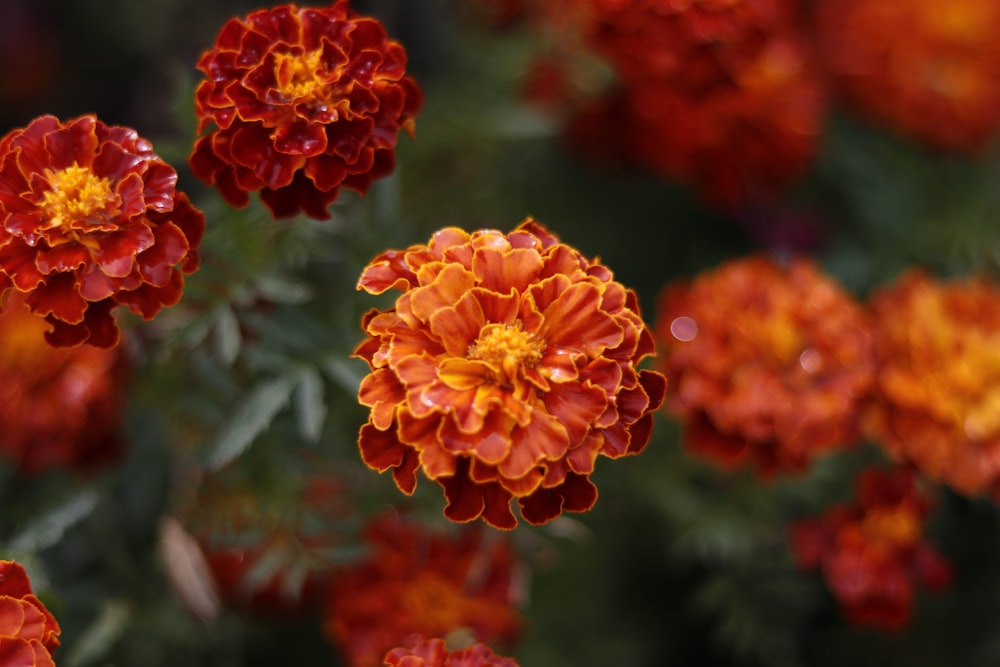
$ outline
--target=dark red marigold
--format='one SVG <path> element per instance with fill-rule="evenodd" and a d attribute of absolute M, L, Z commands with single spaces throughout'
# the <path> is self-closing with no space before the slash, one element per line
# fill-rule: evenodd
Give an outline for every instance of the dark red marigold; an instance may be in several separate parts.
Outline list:
<path fill-rule="evenodd" d="M 929 498 L 918 489 L 914 473 L 908 468 L 895 468 L 890 470 L 870 469 L 863 472 L 857 482 L 857 502 L 848 506 L 840 505 L 830 508 L 822 517 L 795 522 L 790 529 L 791 546 L 798 566 L 804 570 L 820 570 L 831 592 L 849 620 L 856 625 L 896 629 L 904 627 L 909 620 L 916 586 L 921 585 L 931 590 L 939 590 L 947 586 L 951 578 L 951 566 L 923 536 L 925 519 L 931 507 Z"/>
<path fill-rule="evenodd" d="M 14 561 L 0 559 L 0 665 L 7 667 L 55 667 L 51 654 L 60 643 L 59 637 L 61 630 L 57 621 L 45 606 L 33 593 L 30 580 L 22 565 Z"/>
<path fill-rule="evenodd" d="M 74 346 L 85 342 L 102 348 L 116 345 L 121 334 L 111 311 L 120 304 L 147 320 L 182 297 L 183 274 L 194 272 L 200 260 L 196 250 L 204 230 L 204 217 L 184 194 L 175 190 L 177 172 L 154 153 L 151 144 L 128 128 L 105 125 L 90 114 L 64 123 L 51 116 L 40 117 L 0 139 L 0 295 L 11 287 L 25 294 L 28 307 L 52 326 L 45 337 L 54 346 Z"/>
<path fill-rule="evenodd" d="M 874 381 L 874 360 L 868 318 L 860 305 L 807 259 L 797 259 L 783 266 L 761 256 L 734 261 L 697 277 L 692 283 L 669 285 L 661 295 L 656 329 L 661 345 L 660 369 L 667 373 L 670 389 L 666 408 L 682 421 L 686 444 L 694 451 L 725 467 L 752 464 L 763 474 L 804 469 L 815 454 L 839 444 L 849 444 L 858 440 L 861 409 Z"/>
<path fill-rule="evenodd" d="M 249 204 L 248 192 L 261 191 L 261 198 L 276 217 L 289 217 L 301 211 L 314 218 L 329 219 L 328 207 L 337 197 L 342 186 L 365 194 L 372 181 L 392 173 L 395 163 L 394 151 L 400 129 L 413 135 L 414 119 L 422 104 L 422 91 L 405 73 L 406 53 L 402 45 L 388 38 L 382 25 L 375 19 L 355 16 L 346 0 L 341 0 L 328 7 L 304 8 L 288 5 L 253 12 L 244 19 L 231 19 L 221 30 L 213 47 L 202 55 L 198 67 L 208 76 L 195 90 L 199 133 L 211 126 L 211 131 L 198 139 L 189 162 L 194 174 L 208 184 L 215 184 L 229 204 L 239 208 Z"/>
<path fill-rule="evenodd" d="M 394 648 L 385 656 L 384 665 L 391 667 L 519 667 L 519 663 L 512 659 L 496 655 L 488 646 L 480 643 L 450 651 L 442 638 L 414 642 L 411 646 Z"/>
<path fill-rule="evenodd" d="M 520 630 L 521 620 L 515 606 L 520 600 L 520 570 L 510 543 L 499 534 L 485 531 L 476 526 L 464 526 L 452 533 L 432 532 L 392 514 L 379 517 L 369 525 L 365 537 L 367 556 L 360 562 L 335 573 L 329 594 L 329 603 L 324 624 L 325 631 L 351 667 L 367 667 L 378 664 L 390 649 L 401 645 L 414 635 L 442 637 L 459 630 L 469 633 L 475 641 L 512 643 Z"/>
<path fill-rule="evenodd" d="M 8 295 L 5 312 L 0 313 L 0 408 L 0 455 L 12 460 L 22 471 L 30 473 L 53 467 L 86 468 L 115 458 L 121 450 L 120 431 L 126 385 L 127 366 L 121 348 L 106 349 L 85 345 L 72 348 L 54 348 L 45 341 L 46 322 L 29 311 L 22 295 L 15 291 Z"/>
<path fill-rule="evenodd" d="M 637 369 L 641 360 L 654 352 L 653 338 L 642 320 L 636 295 L 614 280 L 611 271 L 565 244 L 531 218 L 509 234 L 487 229 L 470 234 L 452 227 L 436 232 L 429 243 L 377 256 L 362 273 L 358 288 L 377 295 L 392 289 L 403 291 L 391 309 L 367 312 L 362 323 L 368 337 L 354 353 L 368 362 L 372 373 L 362 381 L 358 400 L 372 410 L 359 438 L 362 459 L 380 472 L 391 469 L 398 487 L 409 495 L 415 490 L 418 469 L 442 486 L 448 502 L 444 515 L 463 523 L 481 517 L 495 527 L 510 529 L 518 524 L 509 504 L 516 497 L 523 518 L 533 524 L 545 523 L 565 511 L 582 512 L 592 508 L 598 492 L 589 479 L 599 454 L 614 458 L 641 452 L 649 440 L 655 411 L 664 399 L 665 379 L 657 372 Z"/>
<path fill-rule="evenodd" d="M 871 296 L 878 366 L 874 398 L 865 419 L 865 433 L 882 445 L 891 455 L 914 465 L 925 475 L 967 495 L 985 494 L 1000 499 L 1000 309 L 1000 287 L 987 280 L 940 282 L 914 270 Z"/>
<path fill-rule="evenodd" d="M 841 89 L 860 112 L 908 136 L 939 148 L 967 152 L 981 151 L 1000 131 L 1000 3 L 990 0 L 951 0 L 945 3 L 934 0 L 826 0 L 818 4 L 817 27 L 825 63 Z"/>

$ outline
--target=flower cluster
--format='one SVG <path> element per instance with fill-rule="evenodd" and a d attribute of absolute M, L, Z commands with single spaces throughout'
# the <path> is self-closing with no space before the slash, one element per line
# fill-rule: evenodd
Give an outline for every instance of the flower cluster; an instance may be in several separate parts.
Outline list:
<path fill-rule="evenodd" d="M 414 119 L 422 104 L 422 92 L 405 72 L 406 52 L 398 42 L 388 39 L 383 26 L 375 19 L 355 16 L 345 0 L 341 0 L 328 7 L 302 8 L 290 4 L 253 12 L 244 19 L 232 19 L 221 28 L 214 46 L 203 54 L 197 66 L 207 75 L 195 91 L 199 132 L 212 128 L 198 139 L 189 161 L 193 173 L 208 184 L 215 184 L 230 205 L 246 207 L 250 192 L 260 191 L 260 197 L 276 217 L 289 217 L 301 211 L 317 219 L 329 218 L 328 208 L 343 186 L 364 194 L 374 180 L 392 173 L 395 163 L 394 151 L 400 129 L 413 135 Z"/>
<path fill-rule="evenodd" d="M 865 420 L 865 431 L 895 457 L 912 463 L 925 475 L 967 495 L 984 494 L 1000 497 L 1000 310 L 1000 288 L 985 280 L 938 282 L 920 272 L 912 271 L 872 295 L 871 306 L 875 320 L 878 372 L 875 396 Z"/>
<path fill-rule="evenodd" d="M 636 295 L 614 280 L 608 268 L 581 255 L 530 218 L 509 234 L 485 229 L 470 234 L 453 227 L 436 232 L 428 244 L 378 255 L 361 274 L 359 288 L 376 295 L 394 289 L 402 291 L 392 308 L 367 312 L 362 323 L 368 337 L 355 351 L 372 369 L 360 385 L 359 400 L 372 411 L 358 438 L 364 462 L 381 472 L 390 469 L 399 488 L 409 495 L 415 490 L 418 469 L 442 486 L 448 503 L 444 514 L 459 523 L 479 518 L 496 527 L 510 529 L 518 523 L 509 505 L 516 497 L 523 519 L 534 524 L 545 523 L 565 511 L 584 512 L 593 506 L 598 492 L 589 479 L 599 454 L 613 458 L 641 452 L 650 438 L 654 412 L 662 402 L 666 382 L 660 374 L 636 366 L 654 350 L 653 338 L 641 319 Z"/>
<path fill-rule="evenodd" d="M 122 304 L 147 320 L 182 297 L 183 274 L 193 272 L 199 264 L 198 247 L 204 230 L 205 219 L 184 194 L 175 190 L 177 172 L 154 153 L 151 144 L 129 128 L 106 125 L 89 114 L 63 123 L 52 116 L 43 116 L 0 139 L 0 294 L 13 289 L 26 295 L 25 301 L 35 314 L 46 319 L 51 327 L 45 337 L 54 346 L 73 346 L 85 343 L 101 347 L 115 347 L 121 335 L 111 310 Z"/>
<path fill-rule="evenodd" d="M 931 505 L 928 497 L 918 490 L 913 472 L 905 467 L 887 470 L 869 468 L 857 480 L 857 501 L 850 506 L 838 505 L 829 509 L 819 518 L 800 521 L 792 525 L 790 532 L 791 545 L 798 565 L 803 570 L 820 570 L 834 597 L 852 623 L 892 629 L 902 628 L 908 621 L 913 603 L 914 587 L 918 584 L 932 590 L 944 588 L 950 581 L 951 567 L 923 537 L 924 522 Z"/>
<path fill-rule="evenodd" d="M 762 473 L 803 470 L 815 454 L 833 446 L 850 444 L 858 439 L 861 411 L 874 379 L 874 359 L 869 320 L 861 306 L 809 260 L 796 259 L 783 266 L 761 256 L 732 261 L 689 282 L 665 287 L 660 299 L 656 328 L 661 347 L 659 365 L 669 379 L 668 410 L 682 420 L 686 444 L 695 451 L 726 467 L 752 463 Z"/>
<path fill-rule="evenodd" d="M 945 5 L 935 0 L 900 0 L 889 3 L 878 0 L 825 0 L 818 4 L 817 32 L 823 52 L 823 60 L 844 95 L 851 100 L 860 112 L 902 133 L 938 148 L 978 153 L 1000 130 L 1000 27 L 1000 5 L 992 0 L 953 0 Z"/>
<path fill-rule="evenodd" d="M 385 656 L 384 665 L 391 667 L 519 667 L 518 663 L 513 659 L 496 655 L 489 647 L 483 644 L 476 644 L 455 650 L 449 651 L 444 640 L 439 638 L 415 642 L 412 646 L 394 648 Z"/>
<path fill-rule="evenodd" d="M 0 559 L 0 665 L 15 667 L 55 667 L 51 654 L 60 643 L 60 625 L 45 606 L 33 593 L 30 580 L 23 566 L 14 561 Z"/>
<path fill-rule="evenodd" d="M 21 294 L 15 291 L 7 299 L 5 311 L 0 316 L 0 414 L 3 433 L 0 437 L 0 454 L 14 462 L 22 471 L 30 473 L 53 467 L 83 468 L 113 459 L 119 453 L 121 445 L 119 437 L 128 369 L 121 348 L 107 349 L 88 346 L 69 348 L 54 348 L 45 341 L 46 322 L 30 312 Z"/>
<path fill-rule="evenodd" d="M 396 515 L 385 515 L 373 521 L 366 532 L 367 557 L 360 562 L 337 572 L 329 591 L 329 602 L 324 629 L 351 667 L 367 667 L 378 663 L 387 651 L 402 644 L 412 636 L 442 637 L 459 630 L 467 631 L 478 641 L 511 643 L 519 632 L 521 620 L 514 606 L 518 599 L 518 566 L 512 549 L 502 535 L 467 526 L 460 528 L 456 534 L 433 533 Z"/>
<path fill-rule="evenodd" d="M 711 202 L 725 208 L 765 204 L 807 168 L 816 152 L 827 105 L 826 86 L 789 3 L 776 0 L 740 0 L 722 3 L 712 0 L 672 3 L 649 0 L 627 0 L 620 2 L 577 2 L 584 43 L 613 67 L 619 86 L 580 110 L 567 127 L 571 147 L 591 155 L 595 146 L 614 146 L 626 162 L 638 162 L 668 177 L 693 185 Z"/>

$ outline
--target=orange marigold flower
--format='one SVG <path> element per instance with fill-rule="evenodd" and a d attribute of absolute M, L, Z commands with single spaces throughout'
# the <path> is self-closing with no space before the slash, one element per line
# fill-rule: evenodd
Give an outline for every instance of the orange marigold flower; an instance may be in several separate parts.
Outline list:
<path fill-rule="evenodd" d="M 609 62 L 626 85 L 650 79 L 669 81 L 673 89 L 689 93 L 698 93 L 727 83 L 744 62 L 755 60 L 774 32 L 786 29 L 793 19 L 793 5 L 787 0 L 689 0 L 685 2 L 663 2 L 659 0 L 591 0 L 585 3 L 577 3 L 585 14 L 585 39 L 589 46 Z"/>
<path fill-rule="evenodd" d="M 368 667 L 379 663 L 388 650 L 400 645 L 413 635 L 441 637 L 458 630 L 470 632 L 475 641 L 511 643 L 520 631 L 521 619 L 514 606 L 519 600 L 519 568 L 511 545 L 499 534 L 485 532 L 478 527 L 464 526 L 454 533 L 431 532 L 394 515 L 384 515 L 371 522 L 366 532 L 367 556 L 357 564 L 337 572 L 333 578 L 324 628 L 351 667 Z"/>
<path fill-rule="evenodd" d="M 762 474 L 803 470 L 815 454 L 839 444 L 850 444 L 858 439 L 860 411 L 874 380 L 874 361 L 869 322 L 862 307 L 808 259 L 796 259 L 783 266 L 760 256 L 733 261 L 696 278 L 693 282 L 668 286 L 661 295 L 656 328 L 663 352 L 659 363 L 669 380 L 668 410 L 682 420 L 686 445 L 724 467 L 753 464 Z"/>
<path fill-rule="evenodd" d="M 73 348 L 54 348 L 45 341 L 46 322 L 29 311 L 22 295 L 15 291 L 8 296 L 5 310 L 0 317 L 0 417 L 4 435 L 0 436 L 0 454 L 16 463 L 22 471 L 30 473 L 53 467 L 85 468 L 115 458 L 121 451 L 119 432 L 123 412 L 127 364 L 120 348 L 106 349 L 86 345 Z"/>
<path fill-rule="evenodd" d="M 449 652 L 444 639 L 435 638 L 413 642 L 411 646 L 394 648 L 385 656 L 384 665 L 391 667 L 520 667 L 514 659 L 496 655 L 488 646 L 478 643 Z"/>
<path fill-rule="evenodd" d="M 30 580 L 23 566 L 14 561 L 0 559 L 0 665 L 12 667 L 55 667 L 50 653 L 60 644 L 59 637 L 61 630 L 57 621 L 40 600 L 33 594 Z"/>
<path fill-rule="evenodd" d="M 911 271 L 892 284 L 871 295 L 878 366 L 875 396 L 865 420 L 865 432 L 894 456 L 911 462 L 927 477 L 945 483 L 964 495 L 987 494 L 1000 499 L 1000 295 L 1000 288 L 985 280 L 944 283 L 935 281 L 919 271 Z"/>
<path fill-rule="evenodd" d="M 395 163 L 394 151 L 400 129 L 413 136 L 414 119 L 422 104 L 422 92 L 405 71 L 406 53 L 401 43 L 388 39 L 384 27 L 375 19 L 355 16 L 346 0 L 341 0 L 328 7 L 304 8 L 288 5 L 253 12 L 244 19 L 232 19 L 223 26 L 213 47 L 204 53 L 197 66 L 208 76 L 196 89 L 196 112 L 199 119 L 199 133 L 212 125 L 211 131 L 198 139 L 189 162 L 194 174 L 207 183 L 216 184 L 225 199 L 236 208 L 248 205 L 248 192 L 261 191 L 261 198 L 276 217 L 289 217 L 301 211 L 317 219 L 329 218 L 328 208 L 343 186 L 365 194 L 372 181 L 392 173 Z"/>
<path fill-rule="evenodd" d="M 369 337 L 355 351 L 372 369 L 360 386 L 359 401 L 372 410 L 359 435 L 361 455 L 369 466 L 380 471 L 391 469 L 399 489 L 410 495 L 416 487 L 418 469 L 442 486 L 448 503 L 444 514 L 453 521 L 466 522 L 482 516 L 488 524 L 509 530 L 518 524 L 510 503 L 516 497 L 523 518 L 533 524 L 545 523 L 565 511 L 582 512 L 592 508 L 598 492 L 589 479 L 598 455 L 615 458 L 640 452 L 649 440 L 655 411 L 662 402 L 666 382 L 660 374 L 636 366 L 654 350 L 653 338 L 641 319 L 636 294 L 613 280 L 611 271 L 566 244 L 530 218 L 509 234 L 487 229 L 470 234 L 452 227 L 436 232 L 428 244 L 382 253 L 363 272 L 358 287 L 376 295 L 395 288 L 404 292 L 390 309 L 366 313 L 362 325 Z"/>
<path fill-rule="evenodd" d="M 817 27 L 826 65 L 841 88 L 860 111 L 902 133 L 936 147 L 957 151 L 972 152 L 982 149 L 1000 130 L 1000 5 L 994 0 L 954 0 L 944 3 L 933 0 L 827 0 L 818 5 Z"/>
<path fill-rule="evenodd" d="M 914 474 L 909 468 L 895 468 L 890 470 L 868 469 L 857 480 L 857 502 L 849 506 L 840 505 L 830 508 L 822 517 L 795 522 L 790 528 L 790 541 L 797 564 L 803 570 L 821 570 L 829 588 L 850 621 L 855 624 L 897 629 L 904 627 L 909 619 L 913 602 L 913 588 L 918 584 L 932 590 L 940 590 L 949 584 L 951 576 L 951 566 L 923 536 L 925 518 L 930 509 L 930 499 L 917 488 Z"/>
<path fill-rule="evenodd" d="M 194 272 L 200 259 L 196 251 L 204 231 L 204 217 L 176 187 L 177 172 L 154 153 L 151 144 L 129 128 L 105 125 L 90 114 L 64 123 L 51 116 L 43 116 L 0 139 L 0 296 L 11 287 L 26 294 L 26 304 L 52 326 L 45 338 L 54 346 L 74 346 L 85 342 L 102 348 L 116 345 L 121 335 L 111 310 L 121 304 L 148 320 L 181 298 L 184 273 Z"/>

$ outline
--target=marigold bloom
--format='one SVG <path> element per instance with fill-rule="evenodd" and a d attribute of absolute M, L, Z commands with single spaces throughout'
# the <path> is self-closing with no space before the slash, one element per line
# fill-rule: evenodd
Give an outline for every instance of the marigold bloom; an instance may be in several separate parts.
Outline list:
<path fill-rule="evenodd" d="M 203 234 L 204 216 L 175 188 L 177 172 L 154 153 L 150 144 L 128 128 L 106 125 L 89 114 L 63 123 L 51 116 L 43 116 L 0 139 L 0 295 L 10 287 L 26 294 L 26 304 L 52 326 L 45 338 L 54 346 L 74 346 L 85 342 L 104 348 L 116 345 L 121 335 L 111 311 L 120 304 L 147 320 L 182 297 L 183 274 L 196 270 L 199 260 L 196 250 Z"/>
<path fill-rule="evenodd" d="M 662 347 L 659 367 L 667 374 L 670 388 L 666 408 L 682 420 L 686 444 L 694 451 L 725 467 L 752 464 L 763 474 L 804 469 L 815 454 L 833 446 L 856 442 L 861 409 L 874 380 L 874 359 L 868 319 L 860 305 L 808 259 L 797 259 L 783 266 L 760 256 L 734 261 L 699 276 L 692 282 L 669 285 L 661 294 L 656 330 Z"/>
<path fill-rule="evenodd" d="M 865 420 L 865 432 L 894 456 L 911 462 L 927 477 L 945 483 L 964 495 L 987 494 L 1000 499 L 1000 309 L 1000 288 L 985 280 L 946 283 L 934 281 L 922 272 L 912 271 L 871 296 L 878 366 L 875 396 Z"/>
<path fill-rule="evenodd" d="M 877 0 L 827 0 L 818 5 L 818 35 L 828 69 L 857 109 L 879 122 L 930 145 L 950 150 L 971 152 L 981 150 L 1000 130 L 1000 4 L 992 0 L 953 0 L 945 4 L 934 0 L 899 0 L 891 3 Z"/>
<path fill-rule="evenodd" d="M 54 348 L 45 341 L 46 322 L 32 313 L 24 303 L 24 297 L 15 291 L 8 296 L 6 308 L 0 315 L 0 415 L 3 433 L 0 437 L 0 454 L 16 463 L 22 471 L 30 473 L 53 467 L 83 468 L 115 458 L 121 450 L 119 434 L 123 411 L 127 365 L 120 348 L 106 349 L 86 345 L 73 348 Z"/>
<path fill-rule="evenodd" d="M 744 62 L 755 60 L 773 34 L 790 27 L 793 17 L 793 5 L 787 0 L 692 0 L 684 2 L 664 2 L 656 0 L 623 0 L 578 2 L 585 16 L 585 39 L 588 45 L 611 64 L 626 86 L 650 79 L 669 81 L 673 88 L 686 94 L 700 94 L 710 88 L 725 84 Z"/>
<path fill-rule="evenodd" d="M 857 480 L 857 502 L 849 506 L 840 505 L 830 508 L 822 517 L 795 522 L 790 529 L 791 546 L 798 566 L 804 570 L 821 570 L 828 586 L 847 617 L 853 624 L 898 629 L 907 624 L 911 611 L 914 587 L 919 584 L 931 590 L 939 590 L 948 585 L 951 577 L 950 565 L 923 536 L 924 522 L 930 509 L 930 499 L 917 488 L 914 473 L 908 468 L 895 468 L 890 470 L 868 469 Z"/>
<path fill-rule="evenodd" d="M 443 639 L 435 638 L 417 642 L 409 647 L 398 647 L 391 650 L 386 656 L 383 664 L 392 667 L 519 667 L 518 663 L 513 659 L 496 655 L 488 646 L 479 643 L 449 652 Z"/>
<path fill-rule="evenodd" d="M 223 26 L 213 47 L 204 53 L 197 66 L 207 75 L 195 91 L 199 134 L 211 125 L 212 129 L 197 140 L 189 162 L 193 173 L 208 184 L 216 184 L 224 198 L 235 207 L 247 206 L 250 192 L 261 191 L 261 198 L 276 217 L 289 217 L 301 211 L 317 219 L 329 218 L 328 207 L 337 197 L 342 186 L 365 194 L 372 181 L 392 173 L 395 165 L 394 151 L 400 129 L 413 135 L 414 119 L 422 104 L 422 92 L 405 71 L 406 53 L 402 45 L 388 38 L 382 25 L 375 19 L 355 16 L 345 0 L 341 0 L 328 7 L 306 8 L 288 5 L 253 12 L 244 19 L 232 19 Z"/>
<path fill-rule="evenodd" d="M 40 600 L 33 594 L 30 580 L 22 565 L 14 561 L 0 559 L 0 664 L 11 667 L 55 667 L 50 653 L 59 645 L 60 625 Z"/>
<path fill-rule="evenodd" d="M 327 636 L 338 646 L 348 665 L 358 667 L 380 664 L 387 651 L 400 645 L 413 635 L 441 637 L 460 629 L 470 632 L 476 641 L 511 643 L 519 632 L 521 621 L 515 607 L 519 597 L 518 565 L 509 543 L 499 534 L 485 532 L 477 527 L 463 526 L 455 533 L 434 533 L 392 515 L 384 515 L 372 522 L 366 531 L 365 542 L 368 549 L 366 559 L 335 574 L 329 593 L 329 604 L 324 626 Z"/>
<path fill-rule="evenodd" d="M 613 280 L 611 271 L 565 244 L 530 218 L 509 234 L 487 229 L 470 234 L 452 227 L 436 232 L 428 244 L 385 253 L 374 259 L 361 275 L 358 288 L 377 295 L 394 288 L 403 292 L 391 309 L 367 312 L 362 323 L 368 337 L 355 351 L 372 369 L 360 386 L 359 401 L 372 410 L 358 437 L 363 460 L 379 472 L 391 469 L 398 488 L 410 495 L 416 487 L 418 469 L 442 486 L 448 503 L 444 514 L 453 521 L 468 522 L 481 516 L 494 527 L 510 529 L 518 523 L 509 505 L 516 497 L 523 518 L 533 524 L 545 523 L 566 511 L 581 512 L 592 508 L 598 492 L 589 479 L 598 455 L 615 458 L 640 452 L 649 440 L 655 411 L 662 402 L 666 383 L 660 374 L 636 366 L 655 349 L 652 337 L 641 319 L 636 294 Z"/>

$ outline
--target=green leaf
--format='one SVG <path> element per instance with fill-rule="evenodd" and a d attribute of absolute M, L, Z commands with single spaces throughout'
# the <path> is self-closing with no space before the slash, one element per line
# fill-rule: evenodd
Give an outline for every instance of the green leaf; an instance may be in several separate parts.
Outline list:
<path fill-rule="evenodd" d="M 98 501 L 98 494 L 93 490 L 86 490 L 74 496 L 64 503 L 35 519 L 10 541 L 8 547 L 11 552 L 31 554 L 52 546 L 59 542 L 66 530 L 85 518 L 94 510 Z"/>
<path fill-rule="evenodd" d="M 268 428 L 275 417 L 288 403 L 295 384 L 293 378 L 281 377 L 258 385 L 233 415 L 212 447 L 207 466 L 213 469 L 222 468 L 240 455 L 252 442 L 255 438 Z"/>
<path fill-rule="evenodd" d="M 318 441 L 326 418 L 327 410 L 324 398 L 324 386 L 322 377 L 315 369 L 308 367 L 302 370 L 295 394 L 295 405 L 298 416 L 299 430 L 303 437 L 309 441 L 314 443 Z"/>
<path fill-rule="evenodd" d="M 131 611 L 127 603 L 121 600 L 110 599 L 104 602 L 98 615 L 73 644 L 65 663 L 69 667 L 84 667 L 95 664 L 107 655 L 115 642 L 124 632 L 132 615 Z"/>
<path fill-rule="evenodd" d="M 233 310 L 227 306 L 219 310 L 215 320 L 213 329 L 214 337 L 214 347 L 221 360 L 228 365 L 234 361 L 238 355 L 240 350 L 242 339 L 239 322 Z"/>

